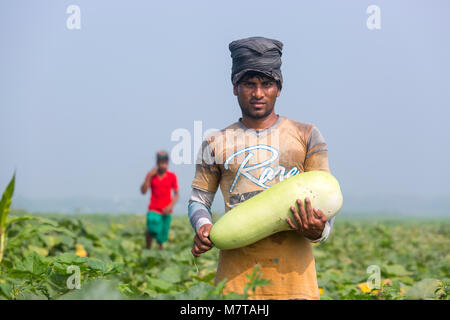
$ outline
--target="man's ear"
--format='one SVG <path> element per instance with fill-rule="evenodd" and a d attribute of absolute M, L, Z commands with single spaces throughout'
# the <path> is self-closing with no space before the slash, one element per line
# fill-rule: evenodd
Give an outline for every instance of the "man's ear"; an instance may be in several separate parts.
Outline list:
<path fill-rule="evenodd" d="M 233 92 L 236 97 L 238 94 L 238 85 L 236 84 L 234 85 L 233 86 Z"/>

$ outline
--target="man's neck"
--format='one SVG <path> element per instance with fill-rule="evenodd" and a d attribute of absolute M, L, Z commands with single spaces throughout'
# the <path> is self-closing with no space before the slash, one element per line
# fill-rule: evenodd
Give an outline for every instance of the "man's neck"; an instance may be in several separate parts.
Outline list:
<path fill-rule="evenodd" d="M 245 115 L 242 116 L 242 120 L 241 121 L 246 127 L 251 129 L 260 130 L 265 129 L 270 127 L 278 120 L 279 116 L 279 115 L 275 114 L 275 112 L 273 112 L 265 118 L 252 118 Z"/>
<path fill-rule="evenodd" d="M 158 176 L 162 177 L 167 171 L 167 170 L 162 171 L 158 170 L 157 171 Z"/>

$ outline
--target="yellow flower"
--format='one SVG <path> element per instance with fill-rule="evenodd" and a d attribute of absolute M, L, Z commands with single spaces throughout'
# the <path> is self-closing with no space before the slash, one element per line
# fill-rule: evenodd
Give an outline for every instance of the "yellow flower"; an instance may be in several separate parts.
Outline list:
<path fill-rule="evenodd" d="M 357 285 L 357 286 L 361 291 L 363 293 L 372 293 L 377 294 L 378 292 L 378 290 L 373 290 L 373 291 L 368 287 L 366 282 L 363 282 Z"/>
<path fill-rule="evenodd" d="M 82 244 L 76 244 L 75 246 L 76 250 L 75 254 L 78 256 L 83 257 L 87 257 L 87 253 L 85 249 Z"/>
<path fill-rule="evenodd" d="M 319 295 L 323 295 L 324 291 L 323 288 L 319 288 Z"/>

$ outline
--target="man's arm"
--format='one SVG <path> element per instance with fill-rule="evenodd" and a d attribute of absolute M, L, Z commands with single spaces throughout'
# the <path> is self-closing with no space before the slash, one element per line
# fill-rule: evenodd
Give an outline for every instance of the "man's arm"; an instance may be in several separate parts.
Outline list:
<path fill-rule="evenodd" d="M 191 225 L 196 233 L 200 228 L 200 227 L 206 224 L 212 224 L 211 206 L 214 199 L 215 193 L 198 189 L 196 188 L 192 188 L 191 196 L 190 197 L 188 207 L 188 214 Z"/>
<path fill-rule="evenodd" d="M 193 189 L 188 206 L 188 213 L 191 224 L 196 232 L 194 237 L 192 253 L 196 258 L 203 253 L 211 249 L 214 245 L 209 238 L 209 233 L 212 226 L 212 221 L 210 208 L 215 194 L 219 186 L 221 177 L 221 172 L 219 167 L 215 160 L 213 136 L 203 140 L 201 147 L 197 155 L 195 176 L 191 185 Z"/>
<path fill-rule="evenodd" d="M 178 189 L 179 191 L 178 180 L 176 174 L 174 174 L 173 177 L 171 187 L 174 191 L 174 193 L 173 197 L 171 201 L 163 210 L 163 214 L 167 214 L 165 215 L 172 214 L 174 205 L 176 204 L 179 198 L 179 194 Z"/>
<path fill-rule="evenodd" d="M 335 217 L 334 217 L 327 221 L 323 231 L 321 237 L 315 240 L 307 239 L 312 243 L 318 243 L 325 242 L 329 236 L 332 229 L 334 223 Z"/>
<path fill-rule="evenodd" d="M 195 257 L 199 257 L 203 253 L 211 249 L 215 245 L 210 241 L 209 236 L 210 230 L 212 226 L 212 217 L 210 208 L 216 193 L 193 188 L 189 201 L 188 210 L 188 215 L 192 226 L 196 234 L 194 238 L 194 243 L 192 253 Z"/>
<path fill-rule="evenodd" d="M 153 176 L 157 174 L 157 170 L 158 169 L 154 168 L 146 175 L 146 177 L 143 183 L 140 188 L 142 194 L 146 194 L 148 190 L 150 187 L 150 183 Z"/>
<path fill-rule="evenodd" d="M 163 214 L 168 214 L 172 213 L 174 205 L 176 204 L 179 198 L 179 193 L 177 189 L 175 191 L 174 189 L 174 194 L 172 199 L 170 203 L 163 209 Z"/>
<path fill-rule="evenodd" d="M 323 242 L 328 238 L 331 228 L 334 222 L 334 216 L 329 222 L 322 211 L 318 209 L 312 208 L 311 202 L 309 198 L 305 198 L 305 205 L 302 199 L 297 199 L 298 210 L 295 206 L 291 206 L 292 215 L 293 215 L 295 223 L 294 224 L 290 218 L 285 219 L 291 228 L 304 236 L 308 240 L 313 243 Z"/>
<path fill-rule="evenodd" d="M 320 132 L 317 127 L 313 126 L 309 135 L 307 142 L 307 150 L 305 158 L 305 164 L 304 166 L 305 172 L 309 171 L 318 170 L 325 171 L 330 173 L 328 159 L 328 148 L 324 138 Z M 332 229 L 334 222 L 334 217 L 326 222 L 323 231 L 320 237 L 316 239 L 311 239 L 306 237 L 310 242 L 315 243 L 320 243 L 326 241 Z"/>

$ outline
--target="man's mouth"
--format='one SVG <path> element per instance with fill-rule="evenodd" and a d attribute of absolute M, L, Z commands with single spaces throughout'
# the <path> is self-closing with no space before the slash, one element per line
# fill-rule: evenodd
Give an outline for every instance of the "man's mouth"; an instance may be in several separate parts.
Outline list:
<path fill-rule="evenodd" d="M 250 104 L 254 107 L 259 108 L 264 107 L 265 105 L 265 103 L 261 102 L 251 102 Z"/>

